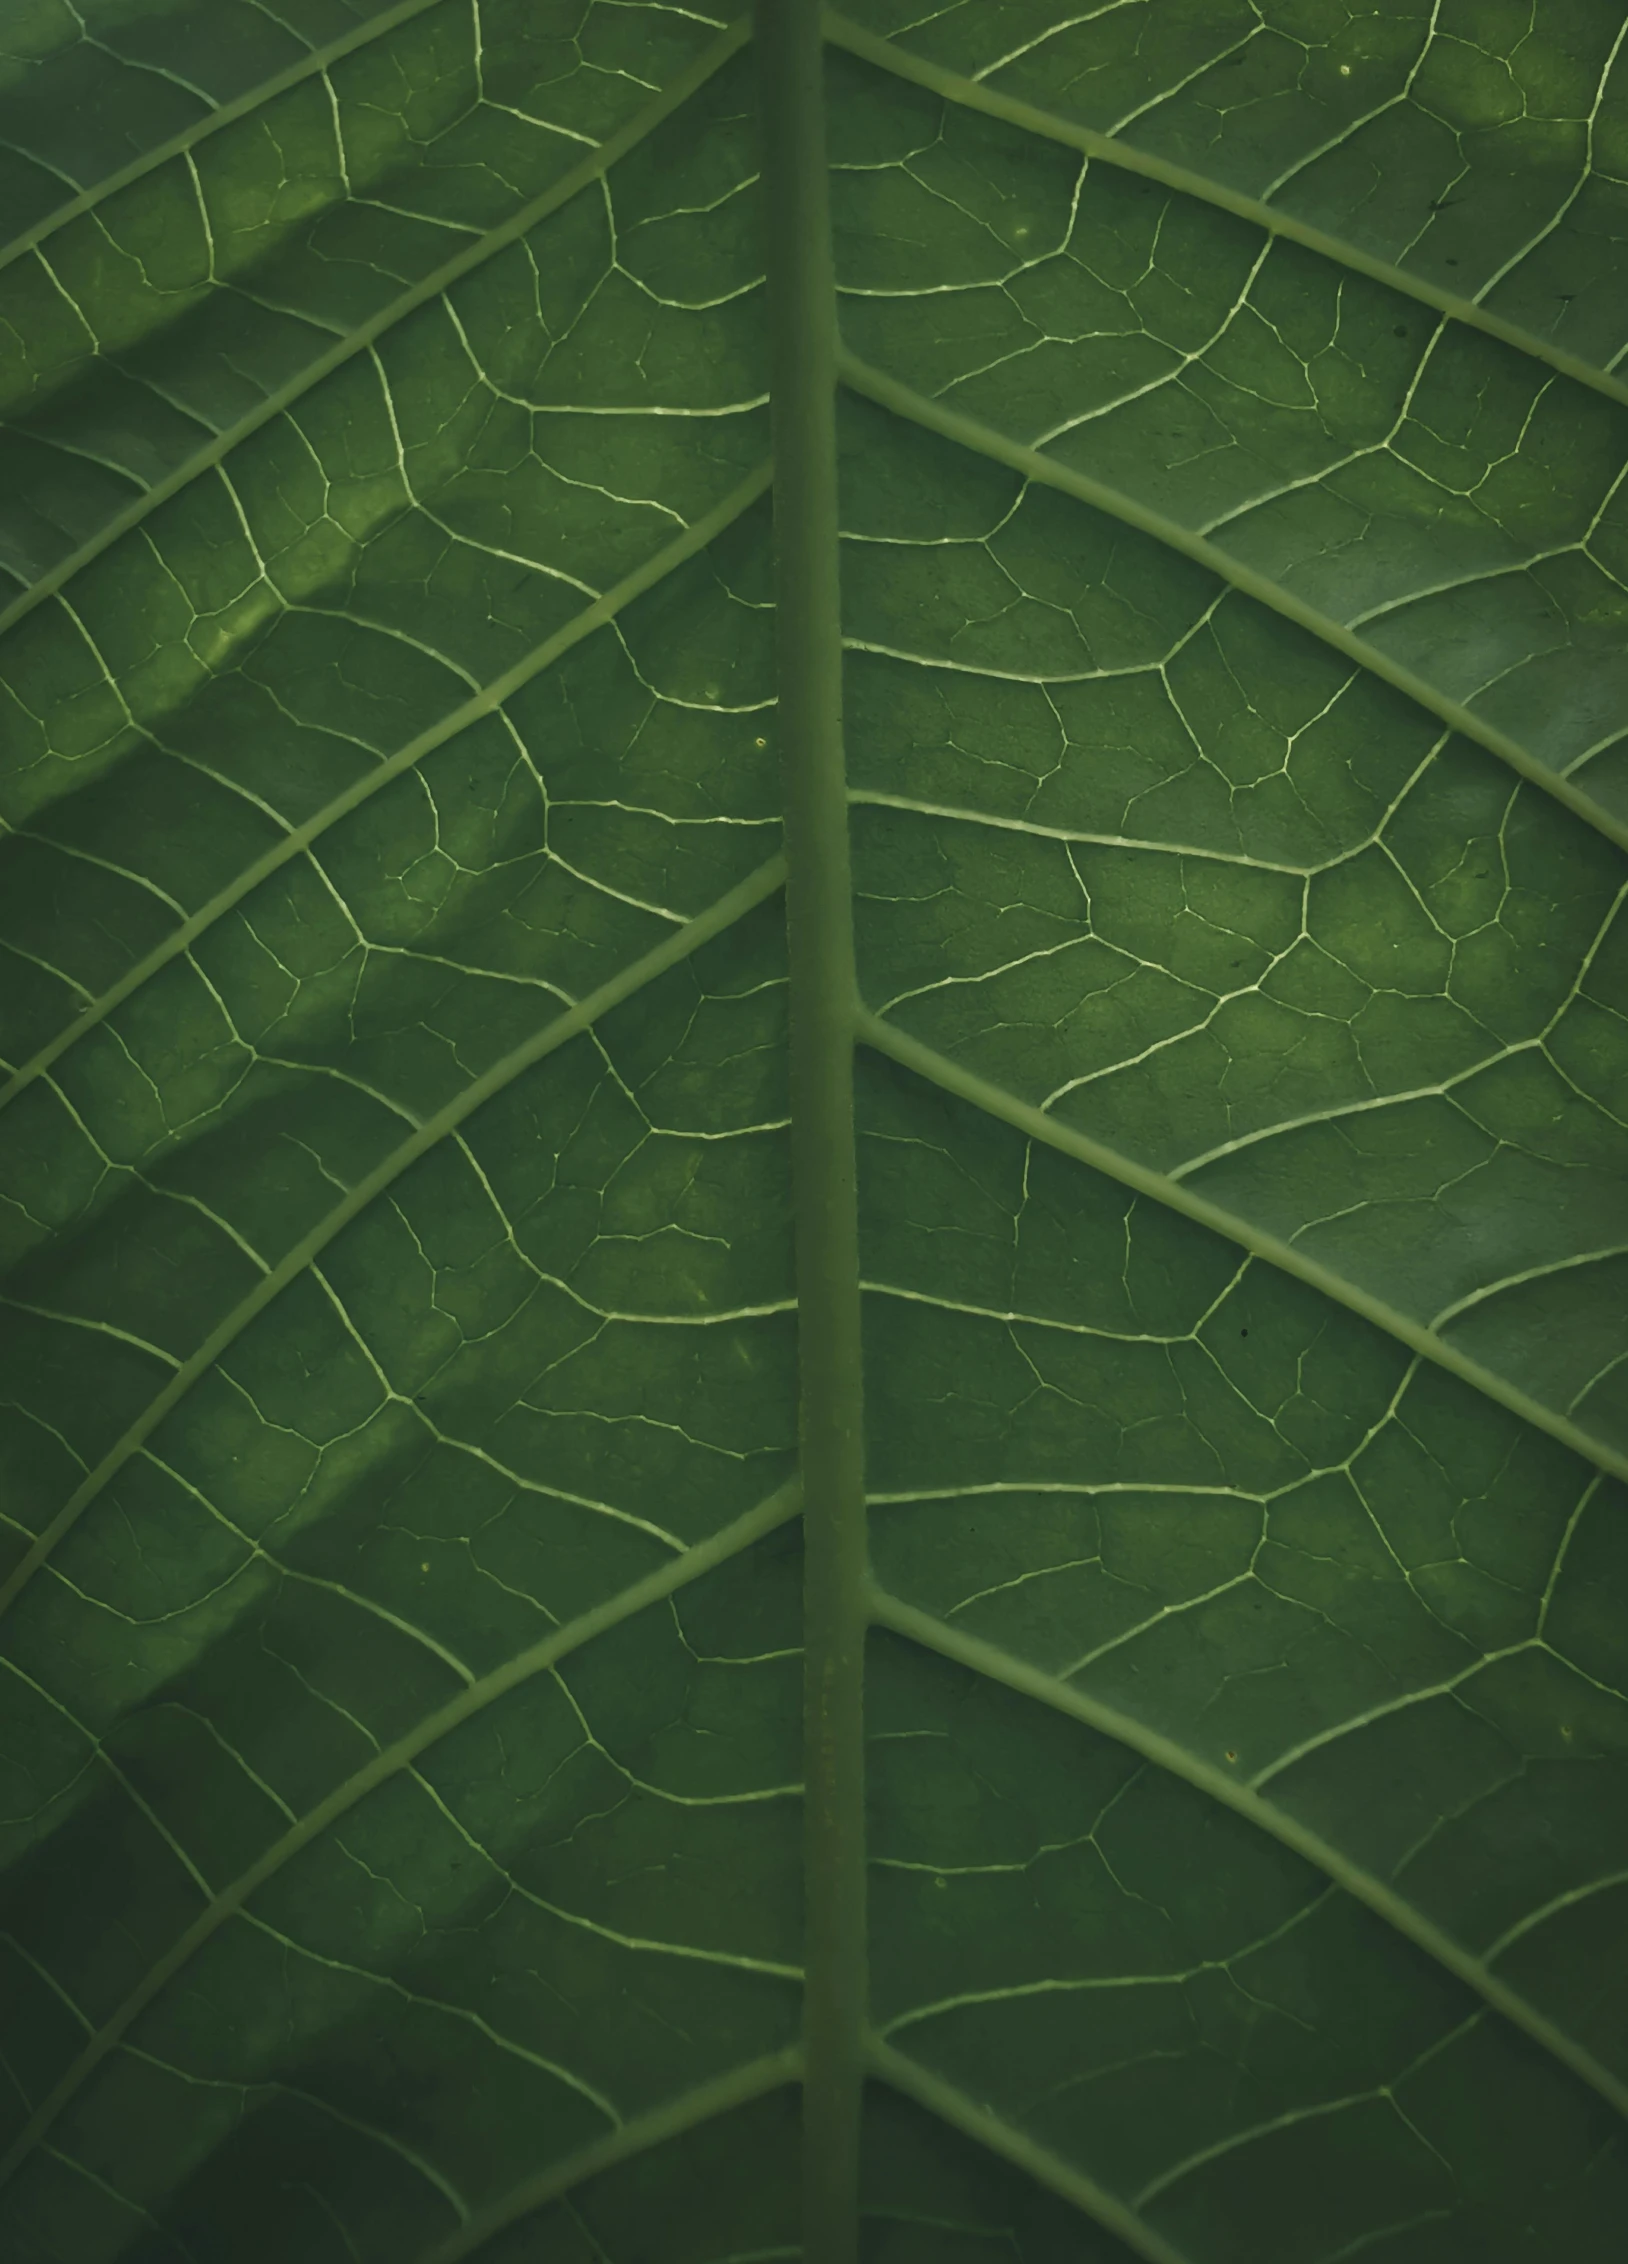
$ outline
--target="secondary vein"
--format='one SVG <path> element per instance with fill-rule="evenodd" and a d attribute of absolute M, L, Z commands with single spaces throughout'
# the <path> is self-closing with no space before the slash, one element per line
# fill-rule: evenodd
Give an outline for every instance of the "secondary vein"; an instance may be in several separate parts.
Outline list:
<path fill-rule="evenodd" d="M 440 4 L 440 0 L 398 0 L 398 4 L 322 47 L 316 48 L 275 76 L 214 107 L 174 135 L 90 185 L 0 247 L 0 270 L 28 252 L 74 219 L 95 208 L 178 155 L 185 155 L 223 128 L 263 107 L 305 80 L 325 74 L 334 65 Z"/>
<path fill-rule="evenodd" d="M 843 384 L 877 405 L 992 461 L 1003 463 L 1025 479 L 1071 497 L 1120 521 L 1200 565 L 1239 593 L 1263 605 L 1387 683 L 1563 805 L 1618 847 L 1628 851 L 1628 825 L 1510 736 L 1357 633 L 1166 514 L 930 398 L 845 350 L 837 361 Z"/>
<path fill-rule="evenodd" d="M 0 1088 L 0 1111 L 50 1068 L 72 1046 L 160 970 L 188 950 L 214 924 L 287 863 L 308 851 L 332 826 L 463 731 L 499 709 L 517 691 L 706 546 L 765 493 L 771 480 L 767 461 L 716 506 L 579 613 L 514 666 L 416 736 L 277 843 L 168 934 L 31 1057 Z"/>
<path fill-rule="evenodd" d="M 932 1615 L 878 1588 L 871 1588 L 867 1602 L 876 1623 L 987 1678 L 1084 1723 L 1232 1810 L 1300 1857 L 1426 1953 L 1580 2079 L 1622 2115 L 1628 2116 L 1628 2084 L 1476 1956 L 1397 1892 L 1291 1814 L 1151 1726 L 979 1638 L 950 1629 Z"/>
<path fill-rule="evenodd" d="M 238 1878 L 214 1896 L 123 2002 L 94 2033 L 0 2159 L 0 2186 L 7 2182 L 139 2016 L 226 1922 L 244 1910 L 253 1895 L 337 1820 L 447 1736 L 499 1700 L 633 1615 L 734 1557 L 795 1515 L 799 1492 L 794 1480 L 742 1517 L 640 1581 L 544 1637 L 434 1711 L 336 1787 L 266 1849 Z"/>
<path fill-rule="evenodd" d="M 1613 1476 L 1628 1479 L 1628 1456 L 1476 1361 L 1434 1331 L 1280 1238 L 1201 1196 L 1174 1179 L 1059 1121 L 866 1010 L 858 1015 L 858 1039 L 909 1070 L 1035 1139 L 1203 1226 L 1337 1302 Z"/>
<path fill-rule="evenodd" d="M 777 855 L 706 910 L 501 1059 L 401 1142 L 271 1268 L 196 1348 L 79 1485 L 0 1588 L 1 1616 L 92 1502 L 191 1389 L 271 1302 L 307 1270 L 333 1239 L 406 1170 L 515 1079 L 766 900 L 784 881 L 784 862 Z"/>
<path fill-rule="evenodd" d="M 744 19 L 722 35 L 662 94 L 547 190 L 341 338 L 333 346 L 139 496 L 0 611 L 0 634 L 26 615 L 195 478 L 223 462 L 241 442 L 279 416 L 333 372 L 367 349 L 406 317 L 437 298 L 604 176 L 615 162 L 646 138 L 722 67 L 744 43 L 748 29 Z"/>
<path fill-rule="evenodd" d="M 1242 219 L 1516 348 L 1610 399 L 1628 405 L 1628 382 L 1481 305 L 1377 256 L 1274 205 L 1232 189 L 1219 181 L 956 73 L 924 57 L 916 56 L 830 9 L 824 18 L 828 41 L 872 65 L 939 95 L 945 101 L 992 116 L 1105 164 L 1151 180 Z"/>

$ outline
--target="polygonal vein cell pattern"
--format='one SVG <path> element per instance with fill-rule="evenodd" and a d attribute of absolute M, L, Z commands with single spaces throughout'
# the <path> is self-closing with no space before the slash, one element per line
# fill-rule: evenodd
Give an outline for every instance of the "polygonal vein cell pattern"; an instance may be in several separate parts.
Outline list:
<path fill-rule="evenodd" d="M 1211 0 L 1170 11 L 1156 0 L 1111 9 L 978 5 L 919 14 L 893 0 L 862 0 L 845 14 L 921 59 L 1274 206 L 1444 290 L 1479 304 L 1609 370 L 1619 367 L 1628 344 L 1623 284 L 1628 275 L 1628 40 L 1610 8 L 1487 9 L 1475 0 L 1388 0 L 1359 14 L 1339 5 L 1294 6 Z"/>
<path fill-rule="evenodd" d="M 447 264 L 472 253 L 595 161 L 601 146 L 663 108 L 663 91 L 699 62 L 720 25 L 657 7 L 523 7 L 506 0 L 440 0 L 427 9 L 388 12 L 376 34 L 98 198 L 21 247 L 0 270 L 6 336 L 0 383 L 7 419 L 0 566 L 15 591 L 82 550 L 145 495 L 257 422 L 272 398 L 298 391 L 357 331 L 388 320 Z M 211 47 L 221 27 L 212 10 L 193 32 Z M 236 62 L 245 48 L 236 30 L 221 43 Z M 65 112 L 47 99 L 42 115 L 61 124 Z M 67 56 L 43 64 L 61 78 Z"/>
<path fill-rule="evenodd" d="M 1620 1290 L 1628 1235 L 1628 1055 L 1623 1042 L 1623 859 L 1576 818 L 1292 627 L 1076 503 L 983 466 L 860 403 L 849 416 L 852 779 L 863 986 L 874 1009 L 982 1076 L 1253 1219 L 1608 1439 L 1622 1440 Z"/>
<path fill-rule="evenodd" d="M 0 67 L 0 193 L 20 240 L 0 266 L 0 1066 L 0 1992 L 0 2246 L 29 2264 L 795 2259 L 804 1828 L 796 1314 L 756 62 L 720 12 L 540 0 L 143 7 L 89 0 L 13 27 Z M 878 2264 L 1615 2263 L 1628 2196 L 1622 1935 L 1628 1900 L 1628 1416 L 1628 947 L 1624 941 L 1625 410 L 1575 373 L 1624 351 L 1626 43 L 1589 9 L 966 5 L 922 14 L 859 0 L 881 59 L 827 53 L 840 338 L 901 403 L 838 396 L 845 729 L 861 1006 L 920 1070 L 861 1046 L 857 1089 L 871 1568 L 879 1616 L 866 1653 L 872 2055 L 858 2208 Z M 1187 171 L 1178 189 L 977 108 L 967 87 Z M 1573 356 L 1565 368 L 1410 297 L 1410 278 Z M 1118 497 L 1148 531 L 1009 466 L 1014 447 Z M 1458 729 L 1351 655 L 1350 638 L 1456 712 Z M 1226 207 L 1232 194 L 1324 232 L 1320 251 Z"/>
<path fill-rule="evenodd" d="M 854 351 L 920 392 L 1153 508 L 1420 676 L 1620 813 L 1624 805 L 1624 650 L 1628 640 L 1628 502 L 1623 466 L 1628 411 L 1525 355 L 1297 244 L 1150 180 L 1117 172 L 841 57 L 835 182 L 843 329 Z"/>

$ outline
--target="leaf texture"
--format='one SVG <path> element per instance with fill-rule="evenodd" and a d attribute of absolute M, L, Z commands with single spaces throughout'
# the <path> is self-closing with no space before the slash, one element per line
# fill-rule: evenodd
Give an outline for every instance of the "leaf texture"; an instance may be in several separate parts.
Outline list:
<path fill-rule="evenodd" d="M 0 2249 L 23 2264 L 720 2264 L 802 2256 L 811 2264 L 1614 2264 L 1628 2201 L 1628 376 L 1628 43 L 1610 8 L 969 0 L 935 13 L 764 0 L 756 25 L 637 0 L 307 0 L 282 8 L 42 1 L 13 13 L 0 58 L 0 1327 Z"/>

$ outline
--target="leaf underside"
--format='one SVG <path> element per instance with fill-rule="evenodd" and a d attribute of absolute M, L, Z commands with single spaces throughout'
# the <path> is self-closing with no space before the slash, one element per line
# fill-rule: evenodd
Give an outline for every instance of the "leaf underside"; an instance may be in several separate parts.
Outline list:
<path fill-rule="evenodd" d="M 638 0 L 39 1 L 0 37 L 0 1324 L 0 2251 L 19 2264 L 714 2264 L 806 2255 L 810 2264 L 1612 2264 L 1628 2192 L 1628 40 L 1605 0 L 1392 0 L 1360 16 L 1317 0 L 977 0 L 924 15 L 878 0 L 824 20 L 846 783 L 858 997 L 852 1011 L 867 1510 L 866 1843 L 869 1948 L 860 2165 L 847 2233 L 804 2245 L 800 2110 L 835 2079 L 804 2033 L 808 1741 L 802 1573 L 827 1505 L 799 1483 L 799 1433 L 858 1411 L 799 1404 L 799 1177 L 785 912 L 821 875 L 783 823 L 775 595 L 822 566 L 777 545 L 771 292 L 818 250 L 765 218 L 759 152 L 782 127 L 749 25 Z"/>

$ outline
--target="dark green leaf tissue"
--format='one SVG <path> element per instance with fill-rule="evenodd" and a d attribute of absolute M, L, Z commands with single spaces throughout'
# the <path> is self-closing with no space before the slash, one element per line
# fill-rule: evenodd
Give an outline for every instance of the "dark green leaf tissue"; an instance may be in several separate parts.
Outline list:
<path fill-rule="evenodd" d="M 0 2259 L 33 2264 L 1623 2264 L 1628 2222 L 1628 31 L 1615 0 L 758 0 L 755 16 L 642 0 L 6 0 L 0 31 Z"/>

